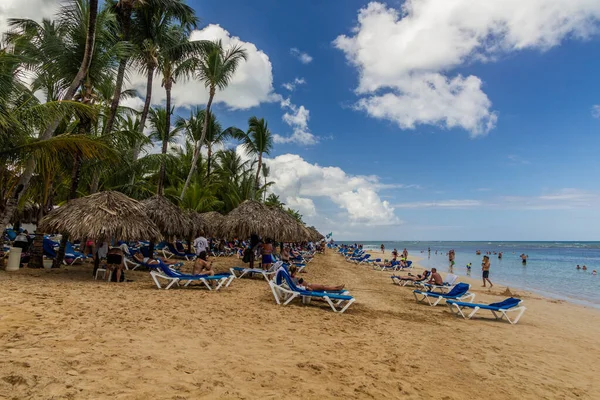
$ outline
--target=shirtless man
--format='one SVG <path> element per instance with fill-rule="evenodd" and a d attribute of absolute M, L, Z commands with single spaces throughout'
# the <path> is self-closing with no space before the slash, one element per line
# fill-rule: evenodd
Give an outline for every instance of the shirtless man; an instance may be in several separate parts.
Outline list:
<path fill-rule="evenodd" d="M 430 278 L 427 283 L 434 285 L 438 285 L 439 286 L 443 285 L 443 280 L 440 274 L 438 273 L 436 268 L 432 268 L 431 270 L 431 274 Z"/>

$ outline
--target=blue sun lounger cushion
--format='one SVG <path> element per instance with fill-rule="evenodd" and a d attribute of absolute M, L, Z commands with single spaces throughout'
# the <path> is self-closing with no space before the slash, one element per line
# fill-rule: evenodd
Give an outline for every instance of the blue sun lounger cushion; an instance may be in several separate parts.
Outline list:
<path fill-rule="evenodd" d="M 501 302 L 486 304 L 467 303 L 458 301 L 450 300 L 446 302 L 450 310 L 466 319 L 470 319 L 481 309 L 490 310 L 497 320 L 501 320 L 505 318 L 511 324 L 516 324 L 524 313 L 526 309 L 524 306 L 520 306 L 522 301 L 519 299 L 510 297 Z M 472 308 L 473 310 L 468 316 L 463 313 L 463 308 Z M 508 313 L 515 312 L 517 313 L 515 318 L 511 320 Z"/>

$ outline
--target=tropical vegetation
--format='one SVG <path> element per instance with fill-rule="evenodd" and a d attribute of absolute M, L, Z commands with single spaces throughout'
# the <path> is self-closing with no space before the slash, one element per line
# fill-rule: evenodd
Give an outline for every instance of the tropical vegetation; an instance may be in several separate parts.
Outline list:
<path fill-rule="evenodd" d="M 200 212 L 215 211 L 227 213 L 248 198 L 283 208 L 283 203 L 270 192 L 269 169 L 263 158 L 273 150 L 273 139 L 266 120 L 249 115 L 247 127 L 223 127 L 212 105 L 248 56 L 241 46 L 226 46 L 220 41 L 189 41 L 190 35 L 200 19 L 184 0 L 110 0 L 100 3 L 96 0 L 68 0 L 54 18 L 37 21 L 25 19 L 10 19 L 10 31 L 3 34 L 0 49 L 0 211 L 2 226 L 23 220 L 23 210 L 36 210 L 29 218 L 35 222 L 56 206 L 75 198 L 106 190 L 114 190 L 141 200 L 160 193 L 182 208 Z M 192 79 L 202 82 L 208 91 L 207 105 L 180 114 L 173 104 L 172 85 Z M 147 84 L 142 94 L 127 88 L 127 77 L 137 73 L 145 77 Z M 153 107 L 152 82 L 159 79 L 167 101 Z M 140 109 L 129 108 L 124 101 L 139 96 L 144 100 Z M 288 210 L 295 217 L 301 221 L 301 214 Z M 240 153 L 235 150 L 236 145 L 242 145 Z"/>

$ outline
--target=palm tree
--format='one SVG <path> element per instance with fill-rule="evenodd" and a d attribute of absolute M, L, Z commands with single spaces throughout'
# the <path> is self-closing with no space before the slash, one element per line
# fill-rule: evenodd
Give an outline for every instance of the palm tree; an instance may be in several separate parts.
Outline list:
<path fill-rule="evenodd" d="M 180 22 L 183 27 L 196 26 L 197 22 L 193 9 L 182 1 L 176 0 L 110 0 L 109 5 L 115 14 L 116 14 L 119 28 L 120 40 L 129 45 L 132 38 L 132 17 L 135 11 L 145 8 L 165 10 L 165 13 L 171 16 L 176 20 Z M 111 133 L 117 113 L 117 109 L 119 105 L 126 68 L 131 56 L 131 45 L 129 51 L 125 51 L 120 57 L 118 71 L 116 76 L 114 92 L 112 99 L 108 116 L 104 129 L 104 133 Z"/>
<path fill-rule="evenodd" d="M 96 30 L 96 22 L 98 10 L 98 0 L 89 0 L 86 38 L 83 58 L 81 62 L 77 73 L 71 82 L 62 98 L 62 101 L 70 101 L 74 96 L 88 72 L 89 67 L 91 63 L 93 54 Z M 36 166 L 35 158 L 31 157 L 27 162 L 20 177 L 17 185 L 15 185 L 8 197 L 12 199 L 10 207 L 6 206 L 2 220 L 7 222 L 14 212 L 15 207 L 22 195 L 28 188 Z M 62 7 L 59 16 L 63 21 L 67 21 L 73 18 L 81 9 L 85 2 L 85 0 L 79 1 L 71 1 Z M 40 130 L 40 139 L 43 141 L 51 138 L 63 117 L 58 117 L 47 124 L 45 129 Z"/>
<path fill-rule="evenodd" d="M 260 186 L 260 176 L 261 168 L 263 164 L 262 160 L 263 154 L 269 154 L 273 146 L 273 139 L 267 123 L 263 118 L 259 119 L 254 116 L 249 119 L 249 128 L 247 134 L 242 139 L 244 148 L 249 155 L 258 156 L 258 165 L 255 180 L 255 187 L 258 192 Z"/>
<path fill-rule="evenodd" d="M 198 54 L 204 43 L 200 41 L 190 42 L 188 39 L 190 32 L 180 26 L 170 26 L 165 35 L 161 38 L 158 69 L 162 73 L 163 77 L 161 84 L 165 89 L 166 93 L 166 110 L 165 131 L 170 130 L 172 109 L 171 104 L 171 93 L 173 84 L 180 78 L 185 80 L 190 76 L 194 69 L 195 61 L 194 56 Z M 164 183 L 165 171 L 165 162 L 161 164 L 159 183 Z M 166 153 L 167 142 L 163 141 L 163 154 Z M 163 187 L 159 186 L 159 193 L 162 193 Z"/>
<path fill-rule="evenodd" d="M 210 117 L 210 109 L 217 89 L 222 90 L 226 88 L 231 80 L 241 61 L 247 59 L 247 52 L 239 46 L 233 46 L 226 50 L 223 46 L 221 40 L 211 42 L 207 42 L 203 47 L 203 51 L 201 56 L 197 63 L 196 74 L 198 79 L 204 82 L 205 86 L 209 91 L 209 98 L 206 107 L 206 112 Z M 201 138 L 195 143 L 194 158 L 191 167 L 180 197 L 182 200 L 185 196 L 185 193 L 190 183 L 196 167 L 196 163 L 200 153 L 200 149 L 202 145 L 208 129 L 209 118 L 205 118 Z"/>
<path fill-rule="evenodd" d="M 150 110 L 150 119 L 151 129 L 149 137 L 151 140 L 162 143 L 161 152 L 162 157 L 161 158 L 157 189 L 157 194 L 164 194 L 164 186 L 166 158 L 169 143 L 174 143 L 178 135 L 182 129 L 181 127 L 175 127 L 174 129 L 170 129 L 170 123 L 167 128 L 166 120 L 168 120 L 170 113 L 164 108 L 158 107 Z"/>
<path fill-rule="evenodd" d="M 270 207 L 274 207 L 283 209 L 283 206 L 285 206 L 285 203 L 281 202 L 279 196 L 274 194 L 275 193 L 272 193 L 265 199 L 264 204 Z"/>
<path fill-rule="evenodd" d="M 152 97 L 152 85 L 155 73 L 160 66 L 161 46 L 169 43 L 169 36 L 172 32 L 173 25 L 179 23 L 184 30 L 189 31 L 197 26 L 197 19 L 192 8 L 184 4 L 182 0 L 172 0 L 172 4 L 177 4 L 184 9 L 177 12 L 164 0 L 152 0 L 148 7 L 141 7 L 136 12 L 133 21 L 132 39 L 135 43 L 136 52 L 134 57 L 135 63 L 143 73 L 147 74 L 146 94 L 144 105 L 140 118 L 140 133 L 145 128 Z M 136 159 L 138 151 L 134 151 L 134 156 Z"/>

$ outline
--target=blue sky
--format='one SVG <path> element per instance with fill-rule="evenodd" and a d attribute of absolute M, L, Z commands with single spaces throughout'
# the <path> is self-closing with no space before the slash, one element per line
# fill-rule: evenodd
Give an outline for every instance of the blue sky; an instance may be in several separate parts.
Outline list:
<path fill-rule="evenodd" d="M 318 216 L 308 219 L 322 229 L 334 231 L 339 239 L 566 240 L 595 240 L 600 234 L 600 189 L 597 178 L 600 172 L 598 157 L 600 120 L 593 117 L 591 108 L 600 102 L 600 38 L 592 32 L 584 39 L 573 33 L 559 36 L 557 44 L 533 46 L 498 52 L 492 60 L 480 61 L 473 58 L 447 69 L 448 76 L 477 76 L 497 118 L 496 126 L 485 134 L 473 138 L 470 131 L 460 126 L 447 129 L 442 122 L 419 124 L 413 129 L 403 129 L 394 121 L 374 118 L 353 107 L 359 97 L 356 93 L 360 72 L 332 42 L 340 35 L 352 35 L 360 9 L 367 6 L 367 1 L 309 1 L 301 2 L 259 1 L 193 2 L 205 24 L 217 23 L 241 40 L 253 43 L 267 54 L 272 64 L 274 92 L 287 95 L 281 85 L 302 77 L 306 82 L 291 93 L 293 102 L 310 110 L 309 130 L 320 138 L 317 145 L 277 144 L 271 158 L 286 153 L 297 154 L 309 163 L 339 167 L 348 175 L 376 175 L 381 183 L 393 187 L 376 189 L 380 199 L 389 203 L 400 222 L 392 225 L 373 225 L 334 217 L 341 209 L 324 197 L 313 197 Z M 232 122 L 241 125 L 250 113 L 266 117 L 274 133 L 289 135 L 292 130 L 282 121 L 282 111 L 277 103 L 267 103 L 252 109 L 225 113 Z M 289 53 L 292 47 L 311 55 L 312 61 L 305 65 Z M 398 9 L 402 2 L 385 2 L 389 8 Z M 579 8 L 592 17 L 599 11 Z M 321 222 L 326 215 L 334 221 Z M 408 185 L 403 189 L 392 185 Z"/>
<path fill-rule="evenodd" d="M 279 140 L 269 158 L 275 192 L 291 206 L 300 210 L 308 223 L 343 240 L 594 240 L 600 238 L 600 187 L 598 183 L 600 139 L 600 98 L 600 2 L 569 0 L 446 1 L 442 0 L 383 1 L 331 0 L 282 1 L 278 0 L 229 0 L 225 2 L 189 0 L 203 22 L 191 39 L 223 39 L 225 43 L 241 41 L 251 56 L 230 89 L 217 95 L 215 111 L 223 125 L 245 128 L 247 119 L 253 115 L 266 118 Z M 191 106 L 204 104 L 207 95 L 200 84 L 190 81 L 173 89 L 178 113 L 187 115 Z M 145 77 L 133 77 L 131 83 L 143 96 Z M 8 0 L 8 10 L 18 10 L 19 1 Z M 157 105 L 162 102 L 160 85 L 154 89 Z M 302 81 L 289 91 L 283 84 Z M 46 4 L 48 0 L 29 0 Z"/>

